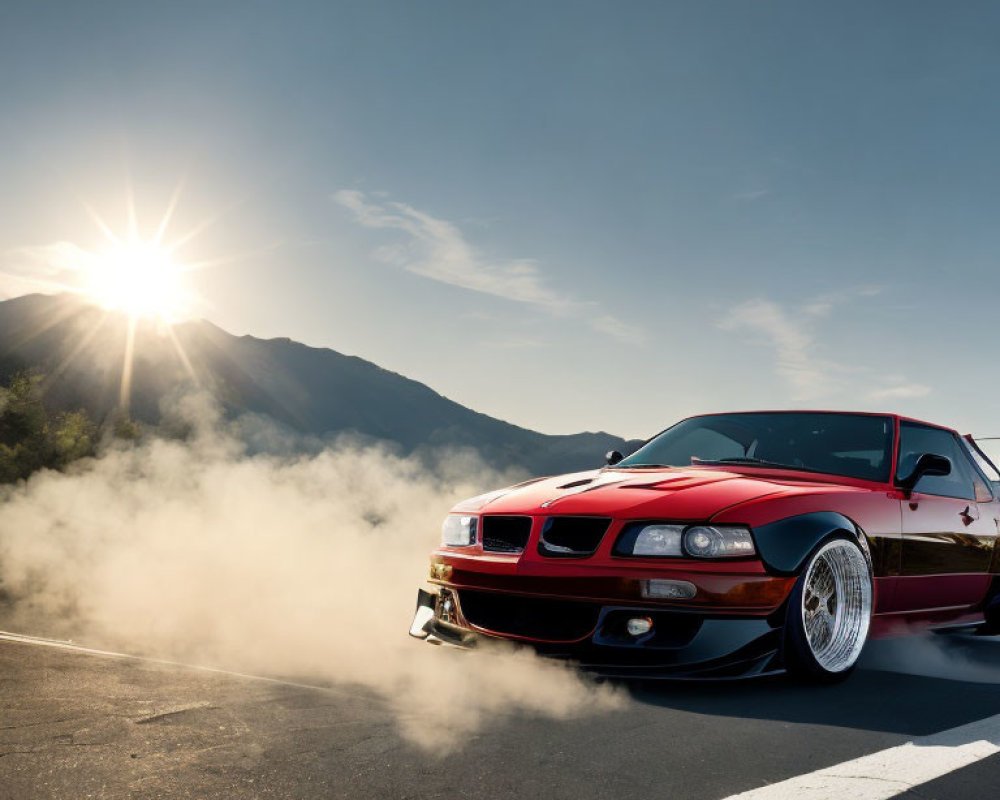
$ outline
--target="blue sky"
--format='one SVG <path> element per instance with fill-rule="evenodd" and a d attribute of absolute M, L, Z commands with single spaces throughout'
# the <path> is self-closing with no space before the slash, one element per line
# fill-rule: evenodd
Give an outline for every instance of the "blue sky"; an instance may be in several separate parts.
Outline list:
<path fill-rule="evenodd" d="M 201 229 L 177 251 L 185 260 L 220 262 L 191 274 L 205 316 L 235 333 L 284 336 L 358 355 L 419 380 L 477 410 L 550 433 L 600 429 L 641 437 L 698 411 L 770 407 L 829 407 L 898 410 L 984 434 L 1000 435 L 1000 376 L 995 362 L 998 231 L 1000 8 L 988 2 L 514 2 L 30 3 L 0 7 L 0 293 L 7 296 L 30 289 L 55 245 L 97 249 L 101 236 L 83 204 L 121 231 L 131 190 L 142 229 L 153 233 L 180 180 L 184 184 L 167 238 Z"/>

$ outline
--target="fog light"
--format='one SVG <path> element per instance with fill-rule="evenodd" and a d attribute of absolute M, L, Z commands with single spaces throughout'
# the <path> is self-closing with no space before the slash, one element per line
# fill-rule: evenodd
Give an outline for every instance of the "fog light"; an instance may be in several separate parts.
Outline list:
<path fill-rule="evenodd" d="M 684 600 L 694 598 L 697 592 L 697 588 L 692 583 L 685 581 L 657 579 L 641 581 L 641 593 L 644 598 L 651 599 L 665 599 Z"/>
<path fill-rule="evenodd" d="M 442 589 L 437 598 L 436 615 L 439 619 L 445 622 L 455 624 L 457 621 L 457 602 L 451 591 L 446 589 Z"/>
<path fill-rule="evenodd" d="M 453 570 L 452 566 L 437 562 L 430 565 L 430 575 L 431 579 L 436 580 L 448 581 L 451 578 Z"/>
<path fill-rule="evenodd" d="M 629 634 L 634 637 L 642 636 L 648 633 L 652 630 L 653 624 L 652 620 L 648 617 L 638 617 L 627 620 L 626 629 Z"/>

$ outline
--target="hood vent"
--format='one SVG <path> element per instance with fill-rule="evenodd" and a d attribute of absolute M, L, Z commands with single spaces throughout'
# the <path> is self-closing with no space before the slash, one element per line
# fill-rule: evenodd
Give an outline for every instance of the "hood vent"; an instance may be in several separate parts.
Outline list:
<path fill-rule="evenodd" d="M 575 481 L 556 487 L 561 490 L 576 488 L 587 485 L 591 483 L 593 479 L 589 478 Z"/>
<path fill-rule="evenodd" d="M 716 475 L 685 475 L 652 481 L 627 483 L 622 484 L 617 488 L 624 489 L 636 489 L 666 492 L 676 491 L 703 486 L 727 480 L 732 480 L 735 476 L 723 476 Z"/>

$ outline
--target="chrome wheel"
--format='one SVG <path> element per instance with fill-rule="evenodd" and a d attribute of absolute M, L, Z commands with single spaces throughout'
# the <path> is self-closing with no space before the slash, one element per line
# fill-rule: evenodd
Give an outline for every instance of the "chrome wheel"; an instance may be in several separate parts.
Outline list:
<path fill-rule="evenodd" d="M 869 567 L 865 556 L 857 546 L 845 539 L 834 539 L 821 548 L 815 555 L 808 566 L 801 595 L 801 618 L 807 644 L 814 659 L 821 668 L 830 673 L 839 673 L 851 668 L 859 656 L 866 640 L 872 611 L 872 588 Z"/>

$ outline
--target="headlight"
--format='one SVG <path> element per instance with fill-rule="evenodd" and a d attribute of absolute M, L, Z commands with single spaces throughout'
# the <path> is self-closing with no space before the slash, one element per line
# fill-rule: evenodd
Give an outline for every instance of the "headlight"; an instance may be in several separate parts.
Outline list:
<path fill-rule="evenodd" d="M 756 553 L 750 530 L 743 526 L 715 526 L 660 523 L 629 523 L 623 530 L 614 546 L 614 554 L 619 556 L 656 557 L 732 558 L 752 556 Z"/>
<path fill-rule="evenodd" d="M 451 514 L 446 517 L 442 526 L 442 544 L 446 546 L 462 547 L 475 544 L 477 537 L 477 517 L 473 516 L 457 514 Z"/>
<path fill-rule="evenodd" d="M 659 524 L 633 524 L 626 527 L 615 546 L 615 551 L 618 555 L 635 556 L 642 556 L 679 557 L 683 555 L 682 544 L 683 525 Z"/>
<path fill-rule="evenodd" d="M 685 531 L 683 539 L 684 550 L 688 555 L 698 558 L 723 558 L 752 556 L 756 552 L 749 528 L 738 526 L 692 526 Z"/>

